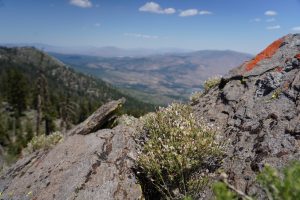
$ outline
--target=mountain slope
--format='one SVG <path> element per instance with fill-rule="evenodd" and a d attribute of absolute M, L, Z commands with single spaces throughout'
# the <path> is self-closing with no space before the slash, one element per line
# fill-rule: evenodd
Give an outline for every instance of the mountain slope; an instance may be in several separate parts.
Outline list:
<path fill-rule="evenodd" d="M 107 83 L 99 79 L 76 72 L 61 62 L 38 50 L 33 48 L 0 48 L 0 170 L 3 164 L 11 163 L 18 157 L 22 150 L 35 135 L 45 134 L 47 135 L 57 131 L 64 133 L 74 125 L 80 123 L 100 106 L 109 101 L 119 99 L 125 96 L 126 102 L 122 108 L 117 111 L 116 115 L 125 113 L 130 115 L 139 116 L 155 109 L 154 105 L 141 102 L 130 96 L 122 93 Z M 116 116 L 109 116 L 113 118 Z"/>
<path fill-rule="evenodd" d="M 264 166 L 268 164 L 276 168 L 280 168 L 286 165 L 291 161 L 300 159 L 299 149 L 300 118 L 300 34 L 290 34 L 274 42 L 254 58 L 239 67 L 232 70 L 227 76 L 223 78 L 220 84 L 212 89 L 194 103 L 194 109 L 199 118 L 203 117 L 220 128 L 222 135 L 222 140 L 227 142 L 227 154 L 223 162 L 222 169 L 229 177 L 229 182 L 239 190 L 249 195 L 257 194 L 257 199 L 264 199 L 265 194 L 258 186 L 255 180 L 256 174 L 261 171 Z"/>
<path fill-rule="evenodd" d="M 48 93 L 52 94 L 55 91 L 62 94 L 74 96 L 78 96 L 87 100 L 97 102 L 97 107 L 102 104 L 113 99 L 118 99 L 124 96 L 127 100 L 125 107 L 125 111 L 131 114 L 139 115 L 140 111 L 148 111 L 153 109 L 153 106 L 148 104 L 143 103 L 127 95 L 126 96 L 110 85 L 99 79 L 93 77 L 78 73 L 71 69 L 63 63 L 34 48 L 4 48 L 0 48 L 0 69 L 2 73 L 9 68 L 16 68 L 24 73 L 30 81 L 30 85 L 34 86 L 35 82 L 40 74 L 43 74 L 46 78 L 51 91 Z M 1 89 L 5 91 L 5 88 Z"/>
<path fill-rule="evenodd" d="M 109 58 L 75 55 L 67 55 L 52 53 L 50 54 L 82 72 L 96 75 L 108 82 L 127 91 L 136 90 L 143 94 L 138 95 L 146 97 L 143 99 L 158 101 L 165 104 L 175 100 L 186 100 L 191 93 L 196 90 L 200 90 L 205 80 L 212 76 L 225 74 L 233 67 L 238 65 L 252 57 L 248 54 L 231 51 L 220 51 L 209 50 L 205 51 L 200 51 L 189 53 L 171 54 L 134 58 L 127 57 L 123 58 Z"/>

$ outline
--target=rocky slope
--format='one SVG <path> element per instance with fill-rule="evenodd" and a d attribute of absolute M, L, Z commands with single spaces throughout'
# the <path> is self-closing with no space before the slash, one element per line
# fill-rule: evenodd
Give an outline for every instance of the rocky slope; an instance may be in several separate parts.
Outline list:
<path fill-rule="evenodd" d="M 255 185 L 255 174 L 261 170 L 264 166 L 267 163 L 274 167 L 279 168 L 285 165 L 290 161 L 300 159 L 299 149 L 300 117 L 300 34 L 296 35 L 288 35 L 276 41 L 259 54 L 252 60 L 231 71 L 227 76 L 223 78 L 220 84 L 205 94 L 193 108 L 199 117 L 204 117 L 210 122 L 212 122 L 221 128 L 224 139 L 228 145 L 227 154 L 222 167 L 229 176 L 229 179 L 234 186 L 248 194 L 260 193 Z"/>
<path fill-rule="evenodd" d="M 194 111 L 199 118 L 203 118 L 219 127 L 222 140 L 227 144 L 225 157 L 220 168 L 228 174 L 230 183 L 247 194 L 256 194 L 258 199 L 264 199 L 264 193 L 256 186 L 255 176 L 267 163 L 277 168 L 284 166 L 290 161 L 300 159 L 299 149 L 300 127 L 299 121 L 300 115 L 299 95 L 300 89 L 300 35 L 286 35 L 272 44 L 252 60 L 231 71 L 227 76 L 223 78 L 220 84 L 212 88 L 193 105 Z M 140 187 L 131 169 L 134 165 L 137 153 L 136 148 L 138 144 L 135 139 L 137 129 L 124 125 L 119 125 L 113 129 L 97 130 L 93 129 L 85 136 L 76 134 L 69 137 L 62 143 L 49 152 L 39 152 L 21 160 L 0 177 L 0 190 L 5 198 L 16 199 L 138 199 L 143 195 Z M 201 196 L 205 199 L 211 199 L 211 192 L 208 188 Z"/>
<path fill-rule="evenodd" d="M 133 167 L 137 152 L 135 147 L 136 143 L 133 138 L 136 129 L 121 124 L 113 129 L 107 129 L 99 130 L 101 122 L 106 119 L 110 118 L 113 111 L 123 103 L 123 99 L 106 104 L 99 109 L 87 120 L 69 132 L 71 136 L 67 138 L 50 151 L 38 151 L 20 160 L 0 177 L 0 183 L 1 199 L 14 199 L 18 200 L 41 199 L 81 200 L 84 199 L 140 199 L 142 195 L 142 190 L 132 172 L 131 169 Z"/>

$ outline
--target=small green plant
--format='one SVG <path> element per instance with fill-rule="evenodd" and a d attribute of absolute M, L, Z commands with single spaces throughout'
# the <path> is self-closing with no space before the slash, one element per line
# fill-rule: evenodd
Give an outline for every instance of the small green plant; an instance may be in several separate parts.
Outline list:
<path fill-rule="evenodd" d="M 282 92 L 282 90 L 283 89 L 280 88 L 276 89 L 273 93 L 271 98 L 272 100 L 277 99 L 278 99 Z"/>
<path fill-rule="evenodd" d="M 204 88 L 206 92 L 210 90 L 212 88 L 220 84 L 221 80 L 221 76 L 214 76 L 216 77 L 212 77 L 205 81 L 204 84 Z"/>
<path fill-rule="evenodd" d="M 266 199 L 271 200 L 290 200 L 299 199 L 300 195 L 300 162 L 294 162 L 283 169 L 283 173 L 281 173 L 277 170 L 267 165 L 261 173 L 257 177 L 257 181 L 260 185 L 262 189 L 266 192 Z M 216 199 L 217 200 L 235 200 L 239 197 L 243 199 L 255 199 L 246 195 L 242 192 L 236 189 L 231 185 L 224 178 L 223 182 L 218 182 L 214 184 L 213 189 Z"/>
<path fill-rule="evenodd" d="M 244 77 L 240 80 L 241 84 L 245 85 L 246 84 L 246 80 L 245 77 Z"/>
<path fill-rule="evenodd" d="M 236 200 L 240 199 L 247 200 L 254 200 L 253 198 L 244 193 L 244 192 L 237 189 L 232 185 L 228 183 L 228 178 L 227 174 L 223 172 L 224 173 L 221 173 L 222 182 L 216 182 L 213 186 L 213 191 L 215 195 L 216 198 L 214 199 L 219 200 Z"/>
<path fill-rule="evenodd" d="M 299 162 L 295 162 L 287 166 L 283 171 L 283 178 L 278 171 L 273 168 L 269 167 L 271 166 L 266 166 L 262 173 L 258 175 L 257 179 L 258 181 L 266 192 L 268 197 L 268 199 L 277 200 L 283 200 L 281 199 L 290 200 L 299 199 L 300 195 L 300 164 Z"/>
<path fill-rule="evenodd" d="M 33 137 L 31 141 L 27 144 L 27 147 L 23 150 L 23 154 L 29 154 L 38 150 L 47 150 L 51 148 L 63 140 L 63 135 L 59 132 L 55 132 L 49 136 L 41 135 Z"/>
<path fill-rule="evenodd" d="M 198 120 L 197 120 L 193 114 L 190 106 L 181 104 L 174 103 L 166 108 L 160 108 L 155 114 L 148 115 L 144 120 L 144 128 L 148 135 L 148 139 L 144 147 L 139 156 L 138 163 L 141 170 L 165 199 L 195 199 L 200 192 L 203 186 L 207 184 L 208 180 L 205 175 L 198 173 L 200 169 L 205 169 L 209 164 L 208 160 L 217 160 L 222 155 L 221 146 L 215 140 L 216 131 Z"/>
<path fill-rule="evenodd" d="M 196 104 L 203 95 L 203 93 L 199 91 L 195 91 L 197 92 L 193 92 L 190 97 L 189 100 L 190 100 L 192 104 Z"/>
<path fill-rule="evenodd" d="M 213 191 L 216 197 L 216 200 L 237 200 L 238 198 L 236 194 L 230 190 L 229 190 L 227 185 L 225 183 L 221 182 L 218 182 L 213 185 Z"/>

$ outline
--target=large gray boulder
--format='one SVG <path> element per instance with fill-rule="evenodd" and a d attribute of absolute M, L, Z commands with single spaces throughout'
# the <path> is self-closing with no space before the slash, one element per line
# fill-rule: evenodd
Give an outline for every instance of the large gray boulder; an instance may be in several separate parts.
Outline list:
<path fill-rule="evenodd" d="M 112 129 L 97 130 L 98 124 L 96 118 L 103 123 L 103 117 L 90 117 L 90 124 L 88 120 L 73 130 L 83 130 L 72 134 L 50 151 L 42 151 L 36 152 L 27 157 L 20 160 L 0 177 L 0 190 L 2 199 L 29 200 L 29 199 L 40 200 L 48 200 L 52 199 L 61 200 L 77 200 L 90 199 L 88 200 L 138 199 L 142 198 L 142 190 L 131 170 L 134 165 L 134 161 L 137 157 L 136 144 L 133 136 L 137 133 L 134 128 L 124 125 L 120 125 Z M 101 109 L 95 112 L 93 116 L 103 116 L 106 114 L 111 113 L 109 108 L 115 108 L 121 101 L 116 101 L 107 104 Z M 83 129 L 82 125 L 86 123 L 90 125 L 88 129 Z"/>
<path fill-rule="evenodd" d="M 255 175 L 267 164 L 277 168 L 281 168 L 292 160 L 299 160 L 300 116 L 300 34 L 290 34 L 276 41 L 272 44 L 264 51 L 252 60 L 233 70 L 223 79 L 220 84 L 212 89 L 200 99 L 194 107 L 195 112 L 199 118 L 204 117 L 208 122 L 213 123 L 220 128 L 222 139 L 227 144 L 226 155 L 222 167 L 225 172 L 229 175 L 229 181 L 238 189 L 248 194 L 258 194 L 258 199 L 262 199 L 264 195 L 259 189 L 255 182 Z"/>

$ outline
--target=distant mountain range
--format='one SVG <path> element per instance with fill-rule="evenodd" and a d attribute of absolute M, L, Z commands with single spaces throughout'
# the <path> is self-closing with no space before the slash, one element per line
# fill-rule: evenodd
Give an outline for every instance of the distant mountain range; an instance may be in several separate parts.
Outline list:
<path fill-rule="evenodd" d="M 176 48 L 164 48 L 156 49 L 138 48 L 128 49 L 120 48 L 112 46 L 101 47 L 89 46 L 75 46 L 69 47 L 57 46 L 39 43 L 7 43 L 3 44 L 0 44 L 1 46 L 12 47 L 34 47 L 40 50 L 42 50 L 48 52 L 54 52 L 64 54 L 73 54 L 93 56 L 108 57 L 141 57 L 145 56 L 165 54 L 174 53 L 182 53 L 191 51 L 192 50 L 188 50 Z"/>
<path fill-rule="evenodd" d="M 211 50 L 198 51 L 186 53 L 173 53 L 140 57 L 121 57 L 117 58 L 80 55 L 70 55 L 55 53 L 51 53 L 51 55 L 68 64 L 75 69 L 88 74 L 92 74 L 118 87 L 131 94 L 134 93 L 136 97 L 149 102 L 155 102 L 161 104 L 166 104 L 172 101 L 177 100 L 185 101 L 193 91 L 201 90 L 205 80 L 212 76 L 225 74 L 231 69 L 252 58 L 252 55 L 228 50 L 223 51 Z"/>
<path fill-rule="evenodd" d="M 62 47 L 36 43 L 21 43 L 17 44 L 3 44 L 8 47 L 19 46 L 31 46 L 49 53 L 53 56 L 77 70 L 84 73 L 96 76 L 118 87 L 124 92 L 130 95 L 134 94 L 138 99 L 148 102 L 159 104 L 167 104 L 175 100 L 180 100 L 185 101 L 193 91 L 201 90 L 204 82 L 207 78 L 217 75 L 223 75 L 233 68 L 252 58 L 252 55 L 228 50 L 213 50 L 191 51 L 173 48 L 157 49 L 125 49 L 114 47 L 93 47 L 89 46 L 81 47 Z"/>

